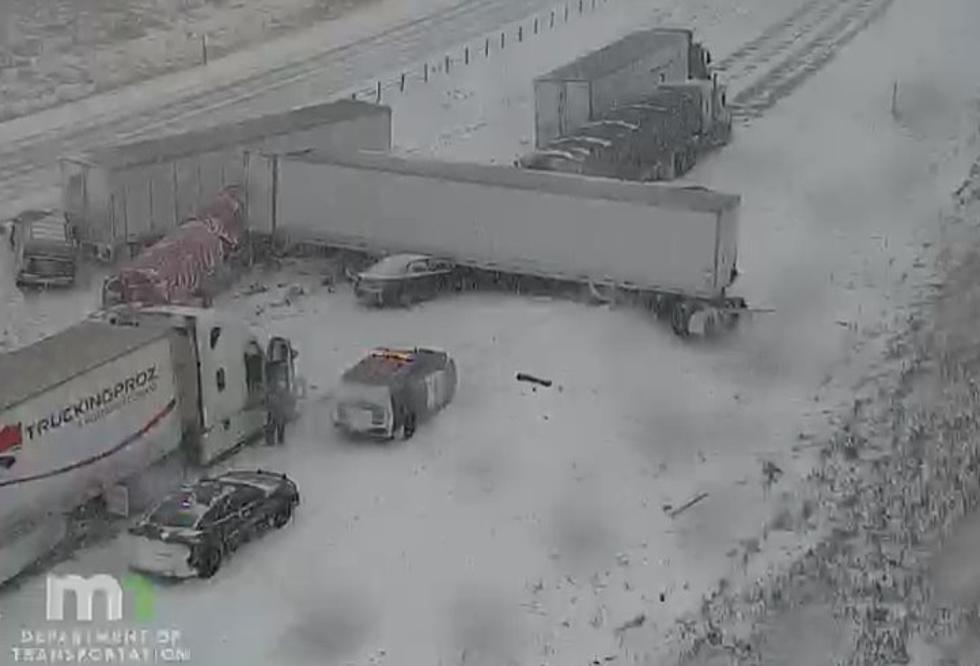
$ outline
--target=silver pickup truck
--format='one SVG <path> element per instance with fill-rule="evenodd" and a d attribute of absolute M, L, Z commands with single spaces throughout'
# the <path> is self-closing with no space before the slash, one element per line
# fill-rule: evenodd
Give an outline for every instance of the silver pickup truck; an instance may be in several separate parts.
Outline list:
<path fill-rule="evenodd" d="M 66 287 L 74 284 L 77 270 L 77 247 L 63 214 L 57 211 L 43 210 L 28 210 L 21 213 L 12 220 L 9 242 L 15 259 L 16 282 L 18 286 L 47 287 Z"/>

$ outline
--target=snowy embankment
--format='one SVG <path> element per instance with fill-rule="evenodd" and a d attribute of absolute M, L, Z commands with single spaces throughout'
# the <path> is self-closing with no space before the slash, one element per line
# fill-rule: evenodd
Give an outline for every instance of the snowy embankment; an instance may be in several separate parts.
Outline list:
<path fill-rule="evenodd" d="M 126 0 L 105 4 L 88 0 L 54 0 L 40 4 L 33 0 L 7 0 L 0 12 L 0 121 L 171 71 L 191 68 L 229 53 L 260 43 L 371 4 L 389 4 L 379 0 L 241 0 L 231 4 L 214 0 Z"/>

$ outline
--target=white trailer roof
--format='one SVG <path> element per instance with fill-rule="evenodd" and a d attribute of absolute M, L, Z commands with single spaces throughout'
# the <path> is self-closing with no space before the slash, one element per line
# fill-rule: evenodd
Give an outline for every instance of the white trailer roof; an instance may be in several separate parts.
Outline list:
<path fill-rule="evenodd" d="M 43 339 L 35 344 L 0 355 L 0 411 L 7 409 L 89 370 L 125 355 L 167 334 L 169 328 L 164 326 L 117 326 L 97 321 L 84 321 L 72 327 Z"/>
<path fill-rule="evenodd" d="M 606 74 L 616 71 L 637 60 L 642 56 L 649 53 L 651 41 L 663 36 L 671 35 L 683 38 L 690 44 L 693 35 L 690 30 L 678 28 L 653 28 L 632 33 L 604 47 L 588 53 L 573 61 L 537 78 L 537 80 L 565 81 L 569 80 L 584 81 L 592 81 Z"/>
<path fill-rule="evenodd" d="M 263 139 L 313 128 L 323 125 L 370 115 L 391 115 L 391 107 L 354 100 L 339 100 L 332 102 L 296 108 L 285 112 L 252 118 L 229 124 L 220 124 L 198 130 L 92 150 L 66 159 L 100 166 L 109 169 L 122 169 L 144 164 L 166 161 L 192 155 L 242 147 Z"/>
<path fill-rule="evenodd" d="M 286 160 L 311 163 L 324 163 L 460 182 L 495 185 L 500 187 L 543 192 L 586 199 L 601 199 L 630 202 L 679 210 L 720 213 L 740 206 L 741 197 L 700 187 L 684 187 L 655 183 L 633 182 L 560 173 L 539 171 L 506 166 L 443 162 L 433 160 L 407 159 L 376 153 L 362 152 L 351 154 L 313 152 L 295 156 L 284 156 Z"/>

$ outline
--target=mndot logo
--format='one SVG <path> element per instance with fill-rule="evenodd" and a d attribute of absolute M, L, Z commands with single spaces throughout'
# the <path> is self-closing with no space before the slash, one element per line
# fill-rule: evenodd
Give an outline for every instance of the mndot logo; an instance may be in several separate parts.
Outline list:
<path fill-rule="evenodd" d="M 82 622 L 93 622 L 94 604 L 97 593 L 101 593 L 105 600 L 105 619 L 110 622 L 121 621 L 124 615 L 124 588 L 129 591 L 133 604 L 133 615 L 138 622 L 148 622 L 153 620 L 155 613 L 155 591 L 151 581 L 137 574 L 130 574 L 125 577 L 122 584 L 113 576 L 106 574 L 98 574 L 87 578 L 77 575 L 58 576 L 48 575 L 46 583 L 46 619 L 50 621 L 65 621 L 65 604 L 69 592 L 74 593 L 75 609 L 75 620 Z"/>

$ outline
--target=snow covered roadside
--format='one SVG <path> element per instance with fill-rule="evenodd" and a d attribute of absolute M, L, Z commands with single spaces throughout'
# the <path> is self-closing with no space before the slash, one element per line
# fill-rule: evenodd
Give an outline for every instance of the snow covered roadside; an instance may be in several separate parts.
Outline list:
<path fill-rule="evenodd" d="M 106 4 L 91 0 L 39 3 L 29 0 L 8 0 L 0 12 L 0 119 L 10 118 L 167 72 L 201 65 L 204 56 L 202 38 L 206 39 L 209 60 L 308 27 L 312 23 L 331 19 L 350 11 L 373 3 L 365 0 L 242 0 L 231 4 L 213 0 L 131 0 Z"/>
<path fill-rule="evenodd" d="M 758 131 L 757 143 L 734 170 L 725 152 L 695 175 L 700 182 L 742 191 L 746 202 L 744 238 L 766 215 L 777 222 L 744 246 L 746 266 L 744 289 L 768 298 L 793 324 L 758 337 L 756 356 L 778 362 L 807 350 L 816 366 L 833 358 L 834 319 L 862 333 L 858 338 L 841 332 L 836 340 L 855 339 L 857 353 L 836 365 L 834 384 L 853 382 L 853 406 L 830 443 L 822 476 L 824 499 L 838 514 L 828 528 L 857 530 L 856 540 L 830 541 L 823 565 L 804 559 L 794 581 L 777 578 L 784 604 L 764 595 L 736 608 L 749 617 L 769 603 L 766 655 L 775 663 L 825 664 L 832 645 L 842 643 L 840 657 L 872 656 L 871 647 L 891 629 L 901 634 L 901 621 L 840 623 L 821 603 L 806 599 L 826 584 L 818 600 L 843 592 L 849 606 L 860 611 L 875 600 L 874 575 L 885 591 L 878 604 L 901 599 L 914 618 L 907 630 L 942 631 L 939 608 L 925 609 L 915 595 L 930 588 L 921 585 L 925 551 L 903 548 L 911 532 L 929 544 L 929 531 L 960 514 L 959 496 L 975 506 L 976 480 L 957 478 L 976 454 L 969 442 L 975 400 L 964 385 L 973 353 L 973 267 L 952 275 L 964 292 L 936 310 L 921 307 L 932 302 L 954 255 L 972 252 L 976 226 L 962 215 L 976 215 L 976 208 L 950 210 L 949 199 L 977 154 L 980 89 L 971 82 L 969 64 L 977 55 L 968 27 L 979 17 L 973 3 L 955 2 L 932 14 L 910 2 L 899 1 L 877 29 L 871 29 L 808 86 L 740 135 L 736 150 Z M 890 567 L 861 548 L 872 534 L 883 535 L 886 556 L 902 563 Z M 733 610 L 720 603 L 715 618 L 736 635 L 747 629 L 732 618 Z M 916 35 L 930 35 L 942 48 L 901 49 Z M 750 267 L 782 259 L 778 282 Z M 825 280 L 809 280 L 810 289 L 800 294 L 798 275 L 806 271 Z M 927 461 L 921 480 L 907 474 L 924 454 Z M 898 83 L 897 119 L 890 115 L 892 81 Z M 778 254 L 772 249 L 796 246 L 806 252 Z M 833 308 L 830 322 L 812 304 Z M 953 368 L 952 376 L 935 377 L 937 367 Z M 921 486 L 933 507 L 922 506 Z M 883 654 L 867 663 L 890 663 Z M 869 459 L 885 456 L 876 470 Z M 803 605 L 792 613 L 784 602 Z M 928 442 L 926 454 L 916 442 Z M 818 139 L 804 143 L 793 136 Z"/>
<path fill-rule="evenodd" d="M 906 324 L 915 304 L 931 295 L 934 272 L 920 257 L 938 232 L 937 216 L 974 153 L 976 126 L 967 63 L 971 62 L 963 14 L 969 10 L 961 2 L 924 22 L 937 30 L 926 30 L 915 8 L 902 1 L 804 88 L 737 135 L 736 143 L 691 174 L 690 181 L 744 195 L 741 262 L 744 273 L 738 290 L 756 304 L 774 306 L 779 310 L 715 360 L 743 390 L 747 384 L 772 397 L 764 428 L 757 431 L 754 449 L 766 451 L 797 478 L 806 476 L 817 462 L 809 453 L 793 461 L 791 451 L 798 433 L 821 442 L 833 432 L 823 417 L 844 413 L 858 395 L 875 397 L 880 375 L 890 368 L 881 355 Z M 391 99 L 400 136 L 420 137 L 415 143 L 399 142 L 403 152 L 432 154 L 445 159 L 510 161 L 530 137 L 529 77 L 553 64 L 516 57 L 507 73 L 474 70 L 472 82 L 462 74 L 446 90 L 441 109 L 425 101 Z M 774 540 L 772 532 L 748 570 L 751 578 L 790 560 L 779 548 L 800 540 L 795 534 Z M 936 34 L 957 47 L 930 53 L 909 46 L 918 34 Z M 646 652 L 663 640 L 662 625 L 652 632 L 636 631 L 635 651 Z M 703 567 L 695 576 L 713 586 L 725 569 Z M 893 81 L 898 83 L 898 120 L 890 114 Z M 514 69 L 529 72 L 520 83 L 508 73 Z M 763 510 L 753 522 L 758 527 L 772 516 Z M 693 24 L 711 47 L 710 30 Z M 719 435 L 734 451 L 739 449 L 734 437 Z M 440 126 L 450 116 L 455 127 L 447 133 Z M 796 512 L 801 506 L 798 496 L 790 502 Z M 791 491 L 794 484 L 786 478 L 781 486 Z"/>

